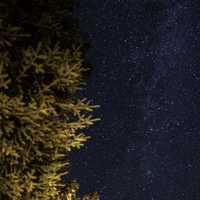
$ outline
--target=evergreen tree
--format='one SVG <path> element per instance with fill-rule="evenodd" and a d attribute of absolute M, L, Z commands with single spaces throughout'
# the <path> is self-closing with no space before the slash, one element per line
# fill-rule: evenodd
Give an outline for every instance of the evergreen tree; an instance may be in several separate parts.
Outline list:
<path fill-rule="evenodd" d="M 24 2 L 20 0 L 2 0 L 0 3 L 0 199 L 5 200 L 96 200 L 100 199 L 96 193 L 82 197 L 77 197 L 78 184 L 74 181 L 66 184 L 61 178 L 67 174 L 70 163 L 67 157 L 70 151 L 77 148 L 79 149 L 89 137 L 82 130 L 88 127 L 99 119 L 93 117 L 92 112 L 97 106 L 92 104 L 88 99 L 78 99 L 75 93 L 83 87 L 83 78 L 88 69 L 84 64 L 84 51 L 80 35 L 79 27 L 70 14 L 75 2 L 71 0 L 31 0 Z"/>

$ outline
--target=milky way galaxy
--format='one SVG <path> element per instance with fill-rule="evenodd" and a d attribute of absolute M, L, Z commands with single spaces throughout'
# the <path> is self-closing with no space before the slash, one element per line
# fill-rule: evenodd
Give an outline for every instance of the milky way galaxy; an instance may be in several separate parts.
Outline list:
<path fill-rule="evenodd" d="M 99 191 L 102 200 L 200 200 L 200 88 L 200 2 L 196 0 L 184 0 L 180 1 L 170 0 L 107 0 L 95 1 L 82 0 L 76 14 L 79 18 L 82 31 L 88 34 L 91 45 L 87 55 L 87 59 L 93 67 L 85 89 L 81 94 L 93 100 L 95 104 L 101 105 L 95 114 L 103 119 L 88 131 L 92 138 L 83 149 L 71 156 L 73 165 L 71 171 L 73 177 L 77 178 L 83 192 Z"/>

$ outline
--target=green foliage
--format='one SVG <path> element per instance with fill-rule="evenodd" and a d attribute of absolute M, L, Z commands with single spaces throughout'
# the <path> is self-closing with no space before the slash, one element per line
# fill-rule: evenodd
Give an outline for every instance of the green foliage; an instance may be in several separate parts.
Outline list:
<path fill-rule="evenodd" d="M 88 195 L 81 198 L 77 196 L 78 185 L 75 181 L 66 185 L 62 177 L 68 173 L 70 162 L 67 158 L 68 153 L 74 149 L 79 149 L 90 138 L 82 130 L 92 125 L 100 119 L 93 117 L 92 112 L 98 106 L 94 105 L 87 99 L 78 99 L 75 94 L 79 90 L 83 87 L 83 75 L 89 69 L 84 66 L 84 58 L 81 40 L 79 34 L 79 29 L 76 23 L 66 25 L 63 20 L 63 14 L 69 11 L 72 7 L 73 1 L 56 0 L 58 1 L 31 0 L 24 4 L 19 0 L 3 0 L 0 4 L 0 10 L 2 10 L 0 17 L 0 199 L 21 200 L 37 200 L 41 199 L 46 200 L 99 200 L 98 194 Z"/>

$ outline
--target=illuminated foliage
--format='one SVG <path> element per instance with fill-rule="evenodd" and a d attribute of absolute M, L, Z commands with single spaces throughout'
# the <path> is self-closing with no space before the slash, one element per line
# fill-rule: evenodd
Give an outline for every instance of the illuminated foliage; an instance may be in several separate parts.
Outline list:
<path fill-rule="evenodd" d="M 68 169 L 70 162 L 67 158 L 68 153 L 74 149 L 79 149 L 89 137 L 82 130 L 88 127 L 100 119 L 93 117 L 92 112 L 96 106 L 86 99 L 78 99 L 75 93 L 83 87 L 83 76 L 88 70 L 84 64 L 84 57 L 81 40 L 79 34 L 78 26 L 64 21 L 63 14 L 69 12 L 73 5 L 73 1 L 55 0 L 31 0 L 24 4 L 19 0 L 5 0 L 0 3 L 0 25 L 0 199 L 21 200 L 95 200 L 100 199 L 96 193 L 81 198 L 77 196 L 78 184 L 74 181 L 66 185 L 62 177 L 68 173 Z"/>

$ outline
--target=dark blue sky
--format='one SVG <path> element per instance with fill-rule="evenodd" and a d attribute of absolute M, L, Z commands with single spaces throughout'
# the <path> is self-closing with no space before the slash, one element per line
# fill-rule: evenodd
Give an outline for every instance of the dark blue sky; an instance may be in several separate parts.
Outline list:
<path fill-rule="evenodd" d="M 87 60 L 92 64 L 93 68 L 85 89 L 82 94 L 101 106 L 94 115 L 102 117 L 102 121 L 89 129 L 87 133 L 93 137 L 83 149 L 72 154 L 72 162 L 71 175 L 79 181 L 81 189 L 84 193 L 95 191 L 99 192 L 102 200 L 200 200 L 200 194 L 200 65 L 200 2 L 196 0 L 101 0 L 81 0 L 77 13 L 79 17 L 82 31 L 88 34 L 91 45 L 87 55 Z"/>

